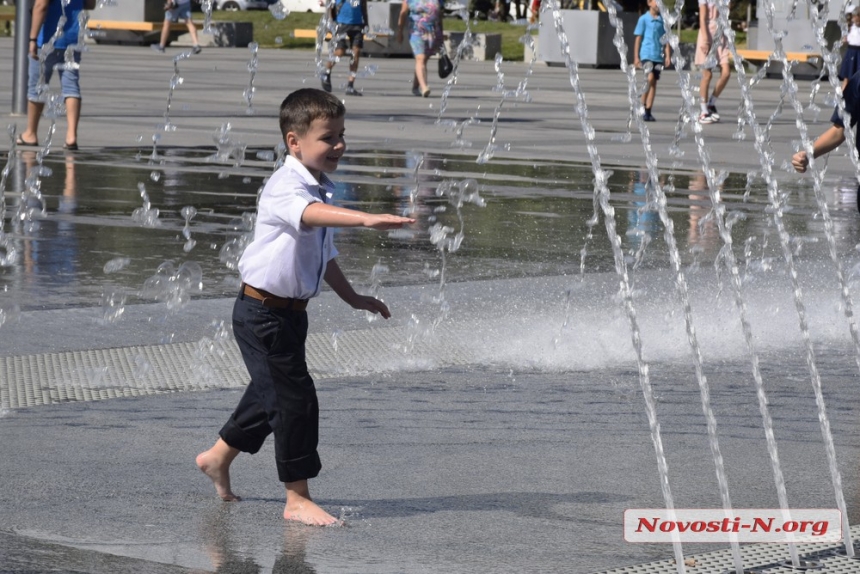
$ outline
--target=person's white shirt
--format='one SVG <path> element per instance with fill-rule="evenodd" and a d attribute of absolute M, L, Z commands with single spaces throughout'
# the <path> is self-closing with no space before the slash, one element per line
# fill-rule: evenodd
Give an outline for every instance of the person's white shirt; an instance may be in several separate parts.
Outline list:
<path fill-rule="evenodd" d="M 284 165 L 270 177 L 260 196 L 253 239 L 241 256 L 238 266 L 243 282 L 257 289 L 263 290 L 277 296 L 301 299 L 309 299 L 319 294 L 327 263 L 337 255 L 330 229 L 323 227 L 310 227 L 300 221 L 307 206 L 315 202 L 327 202 L 334 190 L 334 185 L 323 173 L 319 183 L 299 161 L 288 155 Z"/>
<path fill-rule="evenodd" d="M 860 47 L 860 27 L 856 26 L 852 24 L 846 39 L 849 46 Z"/>

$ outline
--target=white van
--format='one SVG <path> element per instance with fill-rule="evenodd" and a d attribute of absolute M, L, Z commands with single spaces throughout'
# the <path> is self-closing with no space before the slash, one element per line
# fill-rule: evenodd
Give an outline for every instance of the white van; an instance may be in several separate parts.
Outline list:
<path fill-rule="evenodd" d="M 326 0 L 280 0 L 283 7 L 291 12 L 303 12 L 324 13 L 326 8 Z"/>

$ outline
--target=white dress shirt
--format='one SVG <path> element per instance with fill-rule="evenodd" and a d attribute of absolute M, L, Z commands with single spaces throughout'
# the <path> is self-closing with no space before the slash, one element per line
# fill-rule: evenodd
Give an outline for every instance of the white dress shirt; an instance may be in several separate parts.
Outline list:
<path fill-rule="evenodd" d="M 323 173 L 319 183 L 298 160 L 289 155 L 284 165 L 271 176 L 260 195 L 254 237 L 241 256 L 238 267 L 243 281 L 249 285 L 277 296 L 301 299 L 309 299 L 319 294 L 327 263 L 337 255 L 330 229 L 323 227 L 309 227 L 301 222 L 303 211 L 313 202 L 326 202 L 334 190 L 334 185 Z"/>

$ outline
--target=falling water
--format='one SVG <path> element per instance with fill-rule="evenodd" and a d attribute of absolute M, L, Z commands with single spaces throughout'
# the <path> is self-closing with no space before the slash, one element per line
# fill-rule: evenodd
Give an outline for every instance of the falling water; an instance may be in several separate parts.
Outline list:
<path fill-rule="evenodd" d="M 821 386 L 821 378 L 815 360 L 815 353 L 809 332 L 805 308 L 790 247 L 790 238 L 782 223 L 782 216 L 784 197 L 777 195 L 777 186 L 775 180 L 771 186 L 769 182 L 768 190 L 788 272 L 792 282 L 795 305 L 806 352 L 806 359 L 818 409 L 818 416 L 837 504 L 842 514 L 842 527 L 847 556 L 853 557 L 854 553 L 841 479 L 831 430 Z M 810 165 L 814 168 L 812 154 L 812 143 L 808 137 L 805 124 L 802 120 L 802 108 L 796 98 L 796 85 L 791 77 L 790 66 L 784 51 L 782 43 L 783 32 L 774 30 L 773 23 L 773 6 L 767 3 L 766 8 L 767 27 L 774 41 L 774 58 L 782 62 L 785 88 L 783 92 L 789 93 L 798 114 L 797 126 L 801 133 L 803 145 L 810 159 Z M 845 313 L 851 326 L 852 334 L 856 344 L 856 328 L 849 313 L 853 313 L 853 309 L 832 239 L 833 231 L 826 204 L 821 196 L 820 184 L 822 175 L 814 172 L 814 184 L 817 188 L 815 193 L 829 236 L 828 242 L 832 259 L 836 267 L 845 306 Z M 727 30 L 726 35 L 733 40 L 732 30 Z"/>
<path fill-rule="evenodd" d="M 732 518 L 732 507 L 727 478 L 717 432 L 717 423 L 711 404 L 709 385 L 704 370 L 704 361 L 695 328 L 687 283 L 674 233 L 674 225 L 666 209 L 667 199 L 660 181 L 657 165 L 658 161 L 651 145 L 649 130 L 645 124 L 636 87 L 636 69 L 627 62 L 627 46 L 623 36 L 623 24 L 617 17 L 615 8 L 611 3 L 609 9 L 610 21 L 616 29 L 614 41 L 621 59 L 621 69 L 626 72 L 628 80 L 628 91 L 631 109 L 635 110 L 634 117 L 640 133 L 651 187 L 656 197 L 655 202 L 664 231 L 664 239 L 668 247 L 670 260 L 675 274 L 675 284 L 684 314 L 687 337 L 692 353 L 703 412 L 707 423 L 707 430 L 723 507 L 727 517 Z M 736 574 L 743 574 L 743 562 L 737 537 L 731 536 L 730 543 Z M 677 13 L 663 12 L 665 30 L 670 34 L 683 6 L 676 6 Z M 683 60 L 680 52 L 675 51 L 676 69 L 683 70 Z M 706 170 L 708 164 L 702 163 Z M 715 203 L 715 210 L 720 211 Z M 700 132 L 697 137 L 701 139 Z"/>
<path fill-rule="evenodd" d="M 248 86 L 243 93 L 244 102 L 246 103 L 246 115 L 254 115 L 253 103 L 252 103 L 255 92 L 254 82 L 258 67 L 258 54 L 259 46 L 257 42 L 252 42 L 247 46 L 251 52 L 251 57 L 248 62 L 247 67 L 249 74 L 249 82 Z"/>
<path fill-rule="evenodd" d="M 656 405 L 650 382 L 649 367 L 644 358 L 642 341 L 621 242 L 615 229 L 614 209 L 609 202 L 609 191 L 607 183 L 609 173 L 602 169 L 594 140 L 595 133 L 587 118 L 587 107 L 579 79 L 577 63 L 572 60 L 566 34 L 563 29 L 560 9 L 556 0 L 550 0 L 547 5 L 552 12 L 555 28 L 570 76 L 570 82 L 577 100 L 576 111 L 586 138 L 588 151 L 594 175 L 594 193 L 603 213 L 606 230 L 612 248 L 616 271 L 620 282 L 619 294 L 630 326 L 632 342 L 636 353 L 640 384 L 645 402 L 651 437 L 657 459 L 658 469 L 664 502 L 671 515 L 674 511 L 674 503 L 668 478 L 668 467 L 663 446 L 656 410 Z M 686 571 L 681 543 L 675 538 L 673 546 L 678 574 L 685 574 Z"/>

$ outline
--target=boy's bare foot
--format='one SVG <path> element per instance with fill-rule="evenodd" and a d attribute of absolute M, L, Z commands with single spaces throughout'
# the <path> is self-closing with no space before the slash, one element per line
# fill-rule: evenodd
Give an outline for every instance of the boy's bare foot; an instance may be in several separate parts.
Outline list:
<path fill-rule="evenodd" d="M 211 479 L 220 498 L 225 501 L 237 501 L 242 500 L 232 492 L 230 483 L 229 468 L 231 462 L 239 452 L 228 446 L 220 439 L 212 449 L 199 454 L 196 458 L 196 463 L 199 469 Z M 225 453 L 225 448 L 228 449 Z"/>
<path fill-rule="evenodd" d="M 299 502 L 295 502 L 291 505 L 289 501 L 285 507 L 284 514 L 285 520 L 294 521 L 313 526 L 328 526 L 341 525 L 342 521 L 338 520 L 309 499 Z"/>
<path fill-rule="evenodd" d="M 284 519 L 314 526 L 327 526 L 342 525 L 342 521 L 338 520 L 320 507 L 311 499 L 306 479 L 285 484 L 287 493 L 287 500 L 284 512 Z"/>

